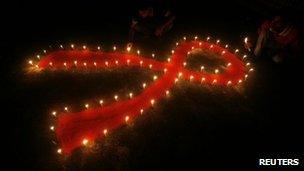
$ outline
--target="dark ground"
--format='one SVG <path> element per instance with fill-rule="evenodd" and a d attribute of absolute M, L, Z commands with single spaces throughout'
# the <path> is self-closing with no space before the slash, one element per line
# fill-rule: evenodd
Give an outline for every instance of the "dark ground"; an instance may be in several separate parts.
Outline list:
<path fill-rule="evenodd" d="M 302 60 L 298 63 L 277 65 L 265 60 L 253 61 L 256 71 L 244 85 L 244 90 L 240 92 L 231 89 L 203 86 L 183 82 L 175 87 L 169 99 L 164 99 L 162 103 L 136 120 L 133 125 L 114 132 L 104 141 L 97 143 L 99 147 L 91 152 L 78 150 L 70 159 L 64 159 L 55 153 L 55 145 L 51 143 L 52 137 L 48 129 L 51 122 L 49 115 L 50 110 L 69 104 L 73 106 L 78 106 L 89 100 L 110 96 L 117 92 L 126 94 L 128 89 L 134 89 L 150 74 L 136 69 L 128 69 L 113 72 L 101 71 L 93 74 L 83 73 L 44 73 L 37 75 L 29 75 L 24 72 L 26 60 L 37 51 L 51 45 L 70 43 L 80 44 L 84 43 L 94 45 L 101 44 L 110 47 L 114 42 L 121 46 L 127 42 L 128 25 L 132 12 L 136 7 L 124 1 L 120 7 L 118 2 L 105 3 L 97 1 L 81 1 L 65 2 L 57 1 L 35 2 L 14 2 L 10 3 L 8 10 L 3 13 L 4 21 L 1 39 L 1 70 L 3 74 L 1 82 L 3 103 L 2 122 L 2 141 L 6 143 L 2 148 L 10 153 L 3 154 L 10 162 L 9 167 L 21 167 L 25 170 L 113 170 L 169 170 L 197 168 L 201 169 L 222 167 L 229 168 L 234 167 L 257 168 L 257 158 L 297 158 L 304 152 L 303 130 L 303 106 Z M 245 35 L 254 36 L 257 27 L 264 18 L 269 18 L 276 10 L 264 10 L 257 1 L 252 5 L 237 1 L 226 2 L 219 7 L 222 2 L 217 1 L 200 5 L 192 1 L 178 1 L 172 6 L 177 16 L 176 25 L 168 37 L 157 45 L 138 45 L 148 54 L 155 49 L 169 51 L 176 40 L 185 35 L 210 35 L 240 47 Z M 298 16 L 295 21 L 302 23 Z M 300 14 L 297 10 L 294 14 Z"/>

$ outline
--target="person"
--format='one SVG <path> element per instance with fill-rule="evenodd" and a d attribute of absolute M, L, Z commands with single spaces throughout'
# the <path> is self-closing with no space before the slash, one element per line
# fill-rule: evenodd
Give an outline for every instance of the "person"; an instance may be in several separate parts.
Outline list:
<path fill-rule="evenodd" d="M 257 57 L 266 55 L 271 57 L 273 61 L 277 63 L 294 58 L 300 57 L 300 50 L 301 52 L 300 44 L 299 31 L 297 27 L 288 22 L 281 16 L 275 16 L 271 21 L 267 20 L 262 24 L 258 30 L 258 36 L 255 47 L 253 49 L 253 54 Z M 253 45 L 249 42 L 245 43 L 245 47 L 250 51 Z"/>
<path fill-rule="evenodd" d="M 139 38 L 151 38 L 160 38 L 170 30 L 173 26 L 173 25 L 175 18 L 174 14 L 169 10 L 167 9 L 161 9 L 159 4 L 158 9 L 148 4 L 144 5 L 138 10 L 138 13 L 135 18 L 134 16 L 130 25 L 129 40 L 128 47 L 131 47 L 135 41 Z"/>

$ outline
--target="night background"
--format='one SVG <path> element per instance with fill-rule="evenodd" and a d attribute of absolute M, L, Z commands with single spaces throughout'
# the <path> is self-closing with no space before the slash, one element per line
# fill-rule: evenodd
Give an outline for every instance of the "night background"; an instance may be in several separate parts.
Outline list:
<path fill-rule="evenodd" d="M 200 170 L 219 167 L 230 168 L 240 167 L 248 169 L 259 169 L 257 162 L 259 158 L 303 158 L 304 147 L 303 134 L 303 82 L 302 78 L 303 58 L 287 63 L 277 64 L 263 57 L 251 60 L 256 70 L 239 91 L 215 86 L 203 86 L 183 81 L 172 89 L 172 98 L 166 99 L 142 116 L 135 120 L 133 126 L 124 126 L 113 132 L 106 139 L 98 141 L 98 148 L 89 150 L 79 149 L 68 158 L 56 154 L 55 136 L 48 130 L 52 120 L 49 112 L 54 108 L 60 108 L 65 105 L 74 106 L 81 106 L 85 101 L 100 97 L 109 97 L 116 93 L 125 93 L 143 81 L 145 77 L 151 75 L 150 71 L 143 71 L 139 69 L 128 69 L 94 72 L 95 73 L 46 72 L 35 74 L 28 74 L 25 70 L 27 62 L 37 51 L 53 46 L 75 44 L 93 46 L 100 45 L 109 50 L 115 44 L 122 49 L 128 42 L 129 26 L 133 15 L 136 14 L 139 4 L 135 1 L 117 1 L 77 0 L 71 1 L 47 0 L 45 1 L 11 1 L 1 6 L 1 20 L 0 57 L 1 73 L 2 125 L 3 157 L 10 169 L 20 167 L 24 170 L 175 170 L 180 169 L 191 170 L 196 168 Z M 278 14 L 285 16 L 303 31 L 304 23 L 303 1 L 273 0 L 269 1 L 255 0 L 247 2 L 239 0 L 198 2 L 193 0 L 183 1 L 172 0 L 165 3 L 176 15 L 174 27 L 157 45 L 148 42 L 134 45 L 149 55 L 151 51 L 170 52 L 175 42 L 183 36 L 198 35 L 203 38 L 210 36 L 214 39 L 218 38 L 232 46 L 242 49 L 244 36 L 255 37 L 259 26 L 264 20 L 269 19 Z"/>

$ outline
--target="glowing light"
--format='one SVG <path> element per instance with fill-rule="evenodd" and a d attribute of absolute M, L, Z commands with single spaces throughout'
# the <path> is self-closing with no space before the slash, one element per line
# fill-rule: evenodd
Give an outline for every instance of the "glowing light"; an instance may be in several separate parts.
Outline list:
<path fill-rule="evenodd" d="M 83 47 L 84 50 L 87 48 L 84 44 Z"/>
<path fill-rule="evenodd" d="M 165 74 L 167 72 L 167 68 L 165 68 L 164 71 Z"/>
<path fill-rule="evenodd" d="M 222 51 L 222 55 L 223 55 L 227 52 L 224 51 Z"/>
<path fill-rule="evenodd" d="M 227 44 L 226 43 L 225 48 L 228 48 L 230 46 Z"/>
<path fill-rule="evenodd" d="M 96 48 L 99 50 L 102 48 L 99 46 Z"/>
<path fill-rule="evenodd" d="M 179 72 L 178 75 L 178 77 L 181 77 L 183 75 L 182 72 Z"/>
<path fill-rule="evenodd" d="M 131 46 L 128 46 L 127 49 L 128 52 L 132 51 L 131 50 Z"/>
<path fill-rule="evenodd" d="M 195 35 L 194 40 L 197 40 L 198 38 L 198 36 L 196 36 Z"/>
<path fill-rule="evenodd" d="M 217 81 L 215 78 L 212 83 L 214 84 L 218 82 Z"/>
<path fill-rule="evenodd" d="M 153 77 L 153 80 L 156 80 L 157 78 L 157 76 L 155 74 Z"/>
<path fill-rule="evenodd" d="M 74 61 L 74 64 L 77 65 L 77 61 Z"/>
<path fill-rule="evenodd" d="M 144 83 L 142 84 L 143 88 L 146 88 L 146 83 Z"/>
<path fill-rule="evenodd" d="M 103 105 L 104 101 L 103 100 L 99 100 L 99 104 L 102 105 Z"/>
<path fill-rule="evenodd" d="M 63 110 L 68 111 L 68 107 L 67 106 L 63 108 L 65 109 Z"/>
<path fill-rule="evenodd" d="M 55 127 L 54 126 L 50 126 L 50 130 L 53 131 L 55 130 Z"/>
<path fill-rule="evenodd" d="M 127 65 L 131 64 L 130 63 L 130 59 L 127 60 Z"/>
<path fill-rule="evenodd" d="M 248 61 L 248 63 L 246 63 L 246 66 L 250 66 L 251 65 Z"/>
<path fill-rule="evenodd" d="M 239 51 L 239 49 L 237 49 L 236 48 L 235 53 L 238 53 Z"/>
<path fill-rule="evenodd" d="M 109 64 L 108 61 L 105 61 L 105 65 L 108 67 Z"/>
<path fill-rule="evenodd" d="M 208 42 L 210 39 L 209 35 L 206 39 Z"/>
<path fill-rule="evenodd" d="M 174 54 L 174 50 L 171 50 L 171 53 Z"/>
<path fill-rule="evenodd" d="M 186 62 L 183 62 L 183 63 L 184 68 L 187 64 Z"/>
<path fill-rule="evenodd" d="M 140 66 L 144 65 L 143 64 L 143 61 L 140 61 Z"/>
<path fill-rule="evenodd" d="M 183 39 L 184 40 L 188 39 L 184 36 Z"/>
<path fill-rule="evenodd" d="M 239 78 L 238 83 L 242 83 L 242 80 L 240 79 Z"/>
<path fill-rule="evenodd" d="M 125 119 L 126 124 L 129 120 L 129 116 L 126 116 Z"/>
<path fill-rule="evenodd" d="M 33 65 L 33 61 L 31 60 L 30 60 L 27 62 L 31 65 Z"/>
<path fill-rule="evenodd" d="M 114 98 L 117 102 L 118 99 L 118 95 L 115 95 Z"/>
<path fill-rule="evenodd" d="M 40 55 L 35 56 L 39 59 L 40 59 Z"/>
<path fill-rule="evenodd" d="M 213 48 L 213 45 L 210 45 L 210 48 Z"/>
<path fill-rule="evenodd" d="M 63 45 L 59 45 L 61 46 L 59 47 L 63 49 Z"/>
<path fill-rule="evenodd" d="M 153 65 L 151 63 L 150 65 L 149 63 L 149 67 L 151 70 Z"/>
<path fill-rule="evenodd" d="M 174 82 L 177 83 L 179 79 L 177 78 L 175 78 Z"/>
<path fill-rule="evenodd" d="M 215 69 L 215 74 L 218 74 L 219 72 L 219 70 L 217 69 Z"/>
<path fill-rule="evenodd" d="M 65 68 L 67 65 L 67 63 L 65 61 L 64 64 Z"/>
<path fill-rule="evenodd" d="M 206 78 L 204 77 L 202 77 L 201 82 L 205 82 Z"/>
<path fill-rule="evenodd" d="M 62 154 L 62 149 L 59 148 L 57 151 L 58 154 Z"/>
<path fill-rule="evenodd" d="M 167 58 L 167 61 L 170 62 L 171 60 L 171 58 Z"/>
<path fill-rule="evenodd" d="M 231 85 L 232 83 L 232 81 L 228 81 L 227 84 L 227 85 Z"/>
<path fill-rule="evenodd" d="M 108 131 L 107 129 L 104 129 L 103 132 L 104 135 L 107 135 Z"/>
<path fill-rule="evenodd" d="M 137 54 L 140 55 L 140 50 L 137 50 Z"/>
<path fill-rule="evenodd" d="M 166 94 L 167 97 L 170 93 L 169 90 L 166 90 L 165 94 Z"/>
<path fill-rule="evenodd" d="M 56 116 L 57 112 L 55 111 L 53 111 L 52 114 L 54 116 Z"/>
<path fill-rule="evenodd" d="M 88 144 L 89 140 L 85 138 L 84 138 L 82 142 L 83 145 L 86 146 Z"/>
<path fill-rule="evenodd" d="M 37 65 L 34 66 L 37 68 L 39 68 L 39 66 Z"/>
<path fill-rule="evenodd" d="M 245 76 L 245 80 L 248 76 L 248 75 L 247 73 Z"/>
<path fill-rule="evenodd" d="M 129 93 L 129 97 L 132 98 L 133 97 L 133 93 Z"/>
<path fill-rule="evenodd" d="M 244 43 L 247 44 L 248 42 L 248 37 L 245 37 L 244 39 Z"/>
<path fill-rule="evenodd" d="M 248 71 L 251 72 L 255 70 L 252 68 Z"/>
<path fill-rule="evenodd" d="M 228 67 L 232 65 L 231 63 L 228 63 L 227 66 Z"/>
<path fill-rule="evenodd" d="M 70 45 L 73 50 L 74 48 L 74 44 L 72 44 Z"/>
<path fill-rule="evenodd" d="M 142 109 L 141 108 L 140 113 L 143 114 L 144 110 Z"/>
<path fill-rule="evenodd" d="M 85 106 L 88 110 L 89 107 L 89 104 L 85 104 Z"/>
<path fill-rule="evenodd" d="M 202 42 L 199 42 L 199 46 L 203 45 L 202 44 Z"/>
<path fill-rule="evenodd" d="M 206 68 L 203 66 L 201 66 L 200 69 L 202 71 Z"/>
<path fill-rule="evenodd" d="M 120 63 L 116 60 L 115 63 L 117 65 Z"/>
<path fill-rule="evenodd" d="M 195 78 L 194 77 L 192 74 L 190 77 L 190 81 L 191 81 Z"/>
<path fill-rule="evenodd" d="M 45 53 L 48 51 L 44 50 L 42 51 Z"/>
<path fill-rule="evenodd" d="M 153 99 L 151 99 L 150 102 L 152 106 L 155 104 L 155 100 Z"/>
<path fill-rule="evenodd" d="M 155 56 L 154 52 L 153 54 L 152 52 L 152 58 L 156 57 Z"/>
<path fill-rule="evenodd" d="M 116 49 L 116 46 L 113 46 L 113 50 L 116 51 L 117 47 Z"/>
<path fill-rule="evenodd" d="M 194 47 L 194 46 L 192 46 L 191 48 L 193 51 Z"/>
<path fill-rule="evenodd" d="M 82 64 L 85 66 L 87 66 L 87 63 L 85 62 Z"/>
<path fill-rule="evenodd" d="M 219 38 L 216 42 L 217 44 L 221 42 L 220 41 Z"/>
<path fill-rule="evenodd" d="M 243 55 L 243 59 L 247 58 L 247 55 Z"/>
<path fill-rule="evenodd" d="M 190 55 L 191 52 L 187 52 L 187 55 Z"/>
<path fill-rule="evenodd" d="M 176 46 L 180 45 L 178 44 L 180 43 L 176 42 Z"/>
<path fill-rule="evenodd" d="M 98 63 L 94 62 L 94 66 L 97 66 L 97 64 Z"/>
<path fill-rule="evenodd" d="M 51 62 L 48 64 L 51 66 L 54 64 Z"/>

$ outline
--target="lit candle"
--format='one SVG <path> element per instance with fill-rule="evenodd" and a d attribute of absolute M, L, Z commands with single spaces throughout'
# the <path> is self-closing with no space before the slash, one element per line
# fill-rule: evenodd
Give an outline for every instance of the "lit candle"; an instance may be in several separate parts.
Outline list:
<path fill-rule="evenodd" d="M 129 120 L 129 116 L 126 116 L 125 119 L 126 124 Z"/>
<path fill-rule="evenodd" d="M 89 142 L 88 139 L 84 138 L 82 142 L 82 143 L 85 147 L 88 143 Z"/>
<path fill-rule="evenodd" d="M 153 99 L 152 98 L 150 102 L 152 106 L 155 104 L 155 100 Z"/>

